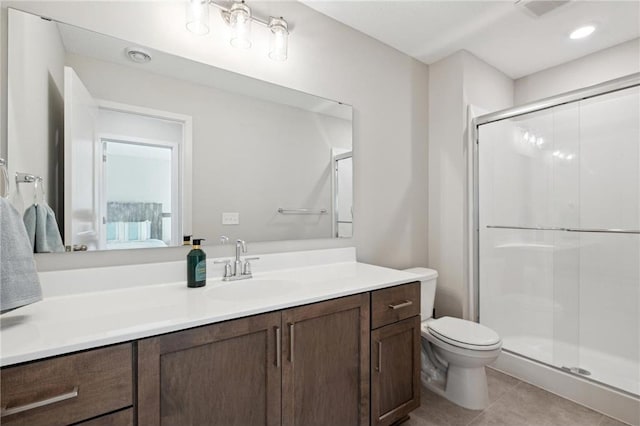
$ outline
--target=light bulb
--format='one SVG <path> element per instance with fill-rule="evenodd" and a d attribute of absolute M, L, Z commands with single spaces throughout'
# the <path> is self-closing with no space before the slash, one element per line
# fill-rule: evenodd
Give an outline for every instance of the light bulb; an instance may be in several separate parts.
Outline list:
<path fill-rule="evenodd" d="M 574 40 L 581 39 L 586 37 L 592 34 L 595 30 L 595 26 L 591 25 L 587 25 L 576 29 L 571 33 L 569 37 Z"/>
<path fill-rule="evenodd" d="M 247 49 L 251 47 L 251 11 L 249 7 L 245 5 L 244 2 L 237 2 L 232 5 L 229 12 L 229 24 L 231 28 L 231 35 L 230 44 L 235 47 Z"/>
<path fill-rule="evenodd" d="M 209 6 L 207 0 L 187 0 L 186 17 L 186 27 L 191 32 L 200 35 L 206 35 L 209 31 Z"/>
<path fill-rule="evenodd" d="M 271 34 L 269 56 L 272 60 L 280 61 L 284 61 L 287 59 L 288 51 L 288 24 L 282 17 L 276 18 L 270 17 L 269 27 Z"/>

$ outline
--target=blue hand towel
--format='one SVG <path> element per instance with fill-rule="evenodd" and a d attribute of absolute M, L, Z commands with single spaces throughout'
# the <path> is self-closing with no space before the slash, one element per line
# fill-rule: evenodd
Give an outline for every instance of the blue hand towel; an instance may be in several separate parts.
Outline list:
<path fill-rule="evenodd" d="M 27 209 L 24 214 L 24 222 L 28 237 L 34 253 L 64 252 L 64 248 L 54 213 L 48 205 L 44 204 L 34 204 Z"/>
<path fill-rule="evenodd" d="M 0 197 L 0 313 L 12 309 L 42 300 L 42 292 L 33 256 L 33 252 L 22 220 L 20 215 L 6 199 Z"/>

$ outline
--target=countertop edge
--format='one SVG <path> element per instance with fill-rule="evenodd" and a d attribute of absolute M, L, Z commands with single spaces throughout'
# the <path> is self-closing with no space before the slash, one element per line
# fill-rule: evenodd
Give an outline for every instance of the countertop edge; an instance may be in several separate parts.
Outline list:
<path fill-rule="evenodd" d="M 23 354 L 0 357 L 0 367 L 4 368 L 30 362 L 38 361 L 57 356 L 66 355 L 77 352 L 133 341 L 188 329 L 251 316 L 324 301 L 372 291 L 417 281 L 425 277 L 415 274 L 415 277 L 408 277 L 360 287 L 331 292 L 324 295 L 317 295 L 310 297 L 304 297 L 286 302 L 269 304 L 261 308 L 242 310 L 236 312 L 220 315 L 214 315 L 207 317 L 170 325 L 153 327 L 148 329 L 80 342 L 75 344 L 62 345 L 51 348 L 22 353 Z"/>

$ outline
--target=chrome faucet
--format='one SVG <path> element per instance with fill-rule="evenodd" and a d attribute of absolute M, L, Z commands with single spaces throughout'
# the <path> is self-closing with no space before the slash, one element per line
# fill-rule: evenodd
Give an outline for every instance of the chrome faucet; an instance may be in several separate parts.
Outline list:
<path fill-rule="evenodd" d="M 242 272 L 242 266 L 241 253 L 245 253 L 247 252 L 245 240 L 236 240 L 235 259 L 233 271 L 234 271 L 234 276 L 239 276 Z"/>
<path fill-rule="evenodd" d="M 250 261 L 256 260 L 260 257 L 248 257 L 243 260 L 240 255 L 247 252 L 246 242 L 242 240 L 237 240 L 236 242 L 235 259 L 232 267 L 230 259 L 214 261 L 214 263 L 225 263 L 225 271 L 222 281 L 232 281 L 252 278 L 251 266 Z"/>

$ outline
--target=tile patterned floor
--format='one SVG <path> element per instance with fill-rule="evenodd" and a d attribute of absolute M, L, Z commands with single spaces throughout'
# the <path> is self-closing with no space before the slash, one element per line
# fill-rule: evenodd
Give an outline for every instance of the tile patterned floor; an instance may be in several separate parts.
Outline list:
<path fill-rule="evenodd" d="M 482 426 L 486 425 L 499 426 L 624 426 L 624 424 L 587 408 L 504 374 L 491 369 L 487 369 L 490 406 L 484 410 L 469 410 L 458 406 L 424 388 L 422 390 L 422 404 L 402 426 Z"/>

